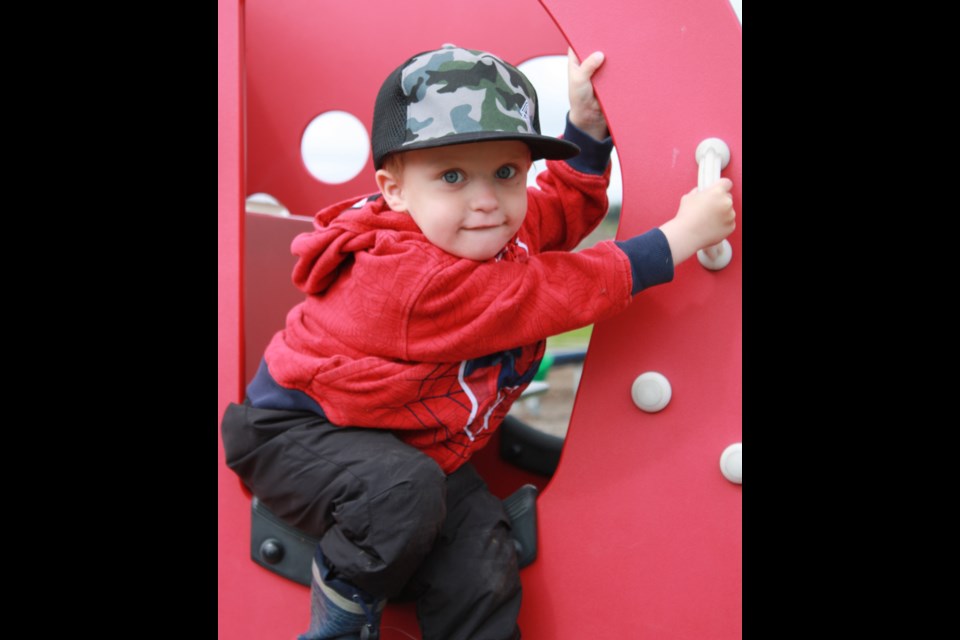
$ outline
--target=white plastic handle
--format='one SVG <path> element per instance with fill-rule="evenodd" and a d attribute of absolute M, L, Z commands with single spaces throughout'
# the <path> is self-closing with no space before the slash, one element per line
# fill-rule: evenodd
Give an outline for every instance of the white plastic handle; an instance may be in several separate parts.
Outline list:
<path fill-rule="evenodd" d="M 725 142 L 718 138 L 709 138 L 702 141 L 696 149 L 695 156 L 699 166 L 698 171 L 698 191 L 702 191 L 711 186 L 720 179 L 721 170 L 726 167 L 730 159 L 730 153 L 729 148 Z M 717 244 L 698 251 L 697 256 L 702 266 L 711 270 L 717 270 L 722 269 L 728 265 L 732 257 L 732 248 L 729 242 L 725 239 Z"/>

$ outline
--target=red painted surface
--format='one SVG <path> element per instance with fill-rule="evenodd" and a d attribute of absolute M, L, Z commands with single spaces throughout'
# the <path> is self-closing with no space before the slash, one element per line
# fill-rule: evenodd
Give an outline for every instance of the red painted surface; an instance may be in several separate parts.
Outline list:
<path fill-rule="evenodd" d="M 244 197 L 243 185 L 242 70 L 242 13 L 237 1 L 219 0 L 218 5 L 218 425 L 228 402 L 237 400 L 241 396 L 243 367 L 242 361 L 241 256 L 242 216 Z M 236 480 L 225 466 L 223 449 L 218 429 L 218 638 L 244 637 L 236 634 L 247 623 L 246 602 L 253 594 L 236 586 L 252 573 L 249 560 L 239 552 L 245 535 L 249 537 L 249 516 L 245 517 L 244 502 L 250 503 L 238 489 Z"/>
<path fill-rule="evenodd" d="M 717 136 L 729 144 L 732 160 L 722 175 L 732 178 L 739 228 L 730 238 L 734 259 L 726 269 L 713 273 L 702 268 L 695 258 L 679 266 L 674 282 L 642 293 L 625 313 L 595 327 L 563 456 L 556 475 L 540 499 L 541 559 L 524 572 L 525 598 L 520 625 L 532 638 L 581 639 L 587 633 L 634 638 L 741 638 L 742 626 L 742 487 L 728 482 L 719 471 L 719 456 L 729 444 L 742 441 L 741 278 L 742 250 L 739 230 L 744 223 L 741 197 L 741 27 L 725 0 L 692 0 L 638 3 L 633 0 L 604 0 L 602 8 L 573 0 L 543 0 L 580 56 L 601 49 L 608 57 L 595 79 L 595 88 L 609 120 L 625 180 L 620 238 L 638 234 L 674 215 L 681 195 L 697 185 L 695 148 L 702 139 Z M 662 372 L 671 382 L 674 398 L 662 412 L 647 415 L 632 404 L 629 390 L 636 376 L 650 370 Z"/>
<path fill-rule="evenodd" d="M 593 637 L 733 639 L 741 637 L 741 489 L 720 476 L 718 459 L 725 446 L 741 440 L 741 247 L 739 230 L 732 235 L 733 261 L 723 272 L 707 272 L 693 259 L 678 267 L 675 282 L 643 293 L 624 314 L 595 328 L 560 469 L 540 498 L 540 557 L 523 574 L 525 596 L 521 619 L 525 639 L 539 640 Z M 293 212 L 310 215 L 326 203 L 374 190 L 371 162 L 357 178 L 342 185 L 324 185 L 310 176 L 300 161 L 300 136 L 312 117 L 334 108 L 354 113 L 369 129 L 374 97 L 382 79 L 409 54 L 448 42 L 494 51 L 515 64 L 539 55 L 564 53 L 567 44 L 542 7 L 534 1 L 488 2 L 480 13 L 471 4 L 421 0 L 359 8 L 355 3 L 319 3 L 303 0 L 219 2 L 219 172 L 218 423 L 227 402 L 238 399 L 266 342 L 298 295 L 290 283 L 288 240 L 304 222 L 248 217 L 243 252 L 243 195 L 270 192 Z M 620 238 L 640 233 L 674 215 L 681 195 L 696 185 L 695 147 L 704 138 L 718 136 L 730 145 L 732 160 L 722 174 L 733 179 L 735 203 L 741 227 L 741 32 L 727 0 L 677 0 L 666 2 L 543 0 L 580 55 L 603 49 L 608 58 L 595 83 L 617 144 L 625 186 Z M 223 462 L 222 447 L 218 449 L 219 637 L 244 640 L 292 639 L 307 627 L 309 590 L 272 575 L 249 560 L 249 498 Z M 674 400 L 659 414 L 644 414 L 631 403 L 630 386 L 636 376 L 657 369 L 671 380 Z M 498 461 L 489 446 L 476 461 L 497 494 L 503 495 L 530 478 Z M 384 620 L 383 639 L 420 637 L 412 607 L 390 605 Z"/>

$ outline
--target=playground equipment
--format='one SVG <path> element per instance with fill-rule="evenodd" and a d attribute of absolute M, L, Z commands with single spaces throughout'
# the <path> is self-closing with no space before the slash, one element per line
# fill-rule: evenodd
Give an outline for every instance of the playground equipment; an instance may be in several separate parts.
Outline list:
<path fill-rule="evenodd" d="M 495 493 L 504 498 L 528 483 L 537 489 L 537 559 L 523 570 L 524 602 L 519 623 L 526 639 L 561 640 L 590 637 L 735 639 L 742 635 L 741 234 L 744 221 L 741 196 L 741 27 L 728 0 L 635 1 L 517 0 L 475 4 L 413 0 L 403 3 L 319 3 L 308 0 L 219 1 L 218 422 L 228 401 L 238 401 L 267 341 L 299 295 L 290 283 L 289 240 L 310 225 L 310 216 L 326 203 L 374 190 L 370 160 L 354 178 L 338 183 L 322 183 L 306 170 L 300 156 L 301 135 L 316 116 L 329 111 L 349 112 L 369 130 L 373 99 L 382 79 L 408 54 L 450 42 L 487 49 L 515 64 L 539 55 L 564 54 L 569 43 L 582 56 L 601 49 L 607 57 L 594 82 L 618 150 L 624 181 L 619 238 L 636 235 L 674 215 L 680 195 L 720 174 L 732 179 L 738 230 L 730 237 L 725 266 L 706 268 L 693 259 L 678 267 L 675 282 L 641 293 L 628 310 L 594 328 L 566 441 L 552 477 L 513 465 L 502 457 L 497 439 L 474 460 Z M 288 639 L 307 628 L 309 589 L 252 561 L 253 553 L 277 554 L 275 549 L 252 548 L 252 499 L 225 465 L 221 446 L 218 459 L 219 637 L 243 640 Z M 412 605 L 389 605 L 381 631 L 384 639 L 420 637 Z M 281 217 L 245 212 L 245 197 L 259 192 L 271 194 L 294 215 Z M 659 373 L 669 386 L 652 389 L 635 383 L 645 372 Z M 698 153 L 700 144 L 714 137 L 725 144 L 730 158 L 716 148 Z"/>

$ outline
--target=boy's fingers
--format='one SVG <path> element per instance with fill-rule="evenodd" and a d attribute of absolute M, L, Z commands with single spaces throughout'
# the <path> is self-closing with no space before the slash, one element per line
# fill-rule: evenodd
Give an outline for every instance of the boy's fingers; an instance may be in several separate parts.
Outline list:
<path fill-rule="evenodd" d="M 728 192 L 732 190 L 733 183 L 730 179 L 725 177 L 721 177 L 715 182 L 710 184 L 704 188 L 704 190 L 711 189 L 719 189 L 723 191 Z M 696 187 L 694 190 L 696 191 L 700 187 Z"/>
<path fill-rule="evenodd" d="M 592 76 L 595 71 L 603 64 L 605 57 L 603 53 L 599 51 L 593 53 L 585 59 L 581 65 L 572 49 L 568 47 L 568 60 L 569 66 L 580 69 L 588 77 Z"/>
<path fill-rule="evenodd" d="M 592 76 L 595 71 L 603 64 L 605 57 L 603 53 L 598 51 L 591 54 L 584 62 L 581 67 L 588 75 Z"/>

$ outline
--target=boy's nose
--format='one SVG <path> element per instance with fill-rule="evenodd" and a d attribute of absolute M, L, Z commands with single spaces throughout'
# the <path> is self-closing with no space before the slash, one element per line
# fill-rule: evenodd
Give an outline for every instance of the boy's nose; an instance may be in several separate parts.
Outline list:
<path fill-rule="evenodd" d="M 496 211 L 499 203 L 493 185 L 486 181 L 476 181 L 473 186 L 474 188 L 471 194 L 471 208 L 477 211 L 488 212 Z"/>

